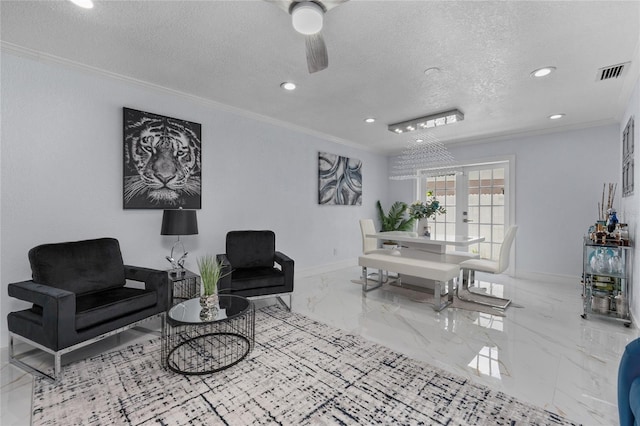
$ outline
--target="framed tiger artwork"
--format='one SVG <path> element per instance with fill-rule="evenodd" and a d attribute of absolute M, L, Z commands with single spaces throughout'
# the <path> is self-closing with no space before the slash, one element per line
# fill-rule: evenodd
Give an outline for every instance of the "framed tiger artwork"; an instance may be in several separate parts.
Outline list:
<path fill-rule="evenodd" d="M 201 209 L 201 124 L 123 107 L 124 149 L 123 188 L 123 209 L 196 209 Z"/>

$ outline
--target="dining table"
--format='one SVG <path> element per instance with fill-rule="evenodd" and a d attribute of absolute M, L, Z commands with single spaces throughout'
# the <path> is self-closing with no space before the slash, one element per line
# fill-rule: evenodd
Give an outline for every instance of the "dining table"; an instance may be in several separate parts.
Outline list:
<path fill-rule="evenodd" d="M 441 255 L 447 254 L 447 247 L 462 248 L 467 247 L 473 244 L 485 241 L 485 237 L 479 236 L 468 236 L 456 235 L 444 237 L 432 237 L 416 235 L 406 232 L 390 231 L 388 232 L 380 232 L 372 234 L 367 234 L 366 237 L 379 239 L 385 241 L 393 241 L 398 242 L 401 247 L 405 247 L 429 253 Z"/>

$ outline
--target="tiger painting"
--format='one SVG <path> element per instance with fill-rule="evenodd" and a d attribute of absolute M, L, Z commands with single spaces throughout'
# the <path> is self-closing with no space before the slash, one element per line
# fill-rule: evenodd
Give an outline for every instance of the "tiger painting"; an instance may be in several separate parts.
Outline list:
<path fill-rule="evenodd" d="M 201 125 L 186 121 L 131 109 L 124 107 L 124 209 L 150 208 L 155 209 L 169 209 L 174 208 L 197 209 L 201 208 Z"/>

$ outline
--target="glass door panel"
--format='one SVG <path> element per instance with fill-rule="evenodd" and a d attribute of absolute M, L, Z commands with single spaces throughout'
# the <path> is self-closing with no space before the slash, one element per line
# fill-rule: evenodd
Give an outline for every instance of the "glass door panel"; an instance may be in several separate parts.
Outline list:
<path fill-rule="evenodd" d="M 508 203 L 505 197 L 508 180 L 508 162 L 500 163 L 463 167 L 463 173 L 458 175 L 423 178 L 418 185 L 418 199 L 425 202 L 430 192 L 444 206 L 447 212 L 434 218 L 428 219 L 428 223 L 435 238 L 459 235 L 485 236 L 485 241 L 469 247 L 468 251 L 479 254 L 483 258 L 497 259 L 507 223 L 504 219 L 509 217 L 507 210 Z"/>

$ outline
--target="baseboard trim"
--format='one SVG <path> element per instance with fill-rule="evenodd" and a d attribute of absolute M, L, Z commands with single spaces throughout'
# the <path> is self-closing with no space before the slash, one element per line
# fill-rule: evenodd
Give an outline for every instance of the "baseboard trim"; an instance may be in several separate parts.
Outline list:
<path fill-rule="evenodd" d="M 520 279 L 530 280 L 535 281 L 552 281 L 562 285 L 573 285 L 580 284 L 581 280 L 580 276 L 576 276 L 559 274 L 553 274 L 537 272 L 527 271 L 516 271 L 516 277 Z"/>
<path fill-rule="evenodd" d="M 313 267 L 301 269 L 296 269 L 295 274 L 296 278 L 304 278 L 323 273 L 332 272 L 336 270 L 342 269 L 350 267 L 357 266 L 358 263 L 357 258 L 350 258 L 337 262 L 315 266 Z"/>

